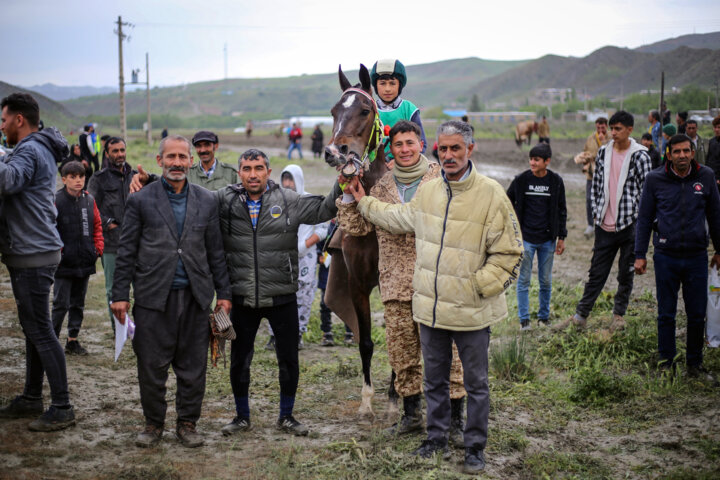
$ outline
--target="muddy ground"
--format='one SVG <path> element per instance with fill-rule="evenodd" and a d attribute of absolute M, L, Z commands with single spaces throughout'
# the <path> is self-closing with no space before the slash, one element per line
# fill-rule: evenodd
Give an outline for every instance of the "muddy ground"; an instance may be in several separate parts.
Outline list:
<path fill-rule="evenodd" d="M 98 273 L 91 278 L 81 342 L 91 353 L 86 357 L 67 357 L 70 394 L 76 409 L 78 426 L 58 433 L 29 433 L 26 419 L 0 422 L 0 478 L 125 478 L 460 478 L 461 453 L 456 451 L 451 462 L 434 464 L 413 459 L 407 454 L 422 440 L 421 434 L 398 440 L 383 439 L 379 432 L 393 422 L 387 418 L 384 394 L 389 373 L 382 329 L 378 327 L 373 373 L 375 379 L 374 418 L 358 417 L 361 381 L 357 347 L 320 348 L 317 313 L 313 316 L 307 348 L 300 353 L 301 373 L 295 415 L 312 430 L 308 438 L 289 437 L 274 430 L 278 402 L 277 369 L 273 354 L 262 349 L 267 337 L 263 327 L 257 338 L 251 392 L 252 432 L 231 438 L 222 437 L 218 429 L 233 417 L 234 405 L 226 368 L 209 368 L 207 391 L 199 430 L 206 434 L 206 447 L 186 450 L 171 437 L 174 424 L 174 376 L 169 376 L 167 429 L 163 442 L 156 449 L 144 450 L 134 447 L 134 438 L 143 426 L 133 351 L 127 346 L 118 363 L 113 363 L 112 338 L 105 305 L 103 272 L 98 262 Z M 683 397 L 682 406 L 668 410 L 659 403 L 641 418 L 633 417 L 633 410 L 648 411 L 647 406 L 622 401 L 600 411 L 571 405 L 561 394 L 557 398 L 548 390 L 565 376 L 542 368 L 539 383 L 497 381 L 491 376 L 493 401 L 486 478 L 654 478 L 680 471 L 678 478 L 694 478 L 694 472 L 713 470 L 720 460 L 720 397 L 716 391 Z M 568 235 L 566 253 L 555 260 L 554 279 L 578 300 L 578 285 L 586 278 L 592 243 L 581 235 L 585 225 L 584 178 L 571 160 L 584 141 L 553 141 L 553 167 L 563 175 L 568 193 Z M 22 390 L 24 378 L 24 340 L 17 319 L 7 271 L 0 266 L 0 403 L 4 404 Z M 474 160 L 479 170 L 506 185 L 514 175 L 526 167 L 527 147 L 520 151 L 510 140 L 480 140 Z M 334 174 L 322 161 L 309 159 L 306 151 L 305 169 L 307 190 L 319 193 L 327 191 Z M 634 300 L 650 319 L 654 283 L 652 274 L 636 279 Z M 516 319 L 510 318 L 498 327 L 491 349 L 517 334 Z M 252 143 L 279 157 L 285 146 L 284 139 L 260 138 Z M 221 158 L 229 162 L 248 145 L 244 141 L 224 140 Z M 381 325 L 381 304 L 375 296 L 373 306 L 377 323 Z M 615 289 L 614 270 L 606 289 Z M 554 310 L 568 312 L 568 306 L 557 304 Z"/>

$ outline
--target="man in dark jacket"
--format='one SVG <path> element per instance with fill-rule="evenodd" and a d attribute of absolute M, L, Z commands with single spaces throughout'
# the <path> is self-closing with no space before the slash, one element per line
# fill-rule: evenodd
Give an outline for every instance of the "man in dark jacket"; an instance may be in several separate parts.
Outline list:
<path fill-rule="evenodd" d="M 209 191 L 187 181 L 187 173 L 192 163 L 190 142 L 182 136 L 171 135 L 161 140 L 157 162 L 164 169 L 162 178 L 132 195 L 128 201 L 118 254 L 111 308 L 115 316 L 123 323 L 129 307 L 129 290 L 132 281 L 135 300 L 134 313 L 136 324 L 133 345 L 137 358 L 140 393 L 146 426 L 136 439 L 137 447 L 155 446 L 161 440 L 167 406 L 165 398 L 168 369 L 171 363 L 177 379 L 176 409 L 177 413 L 176 436 L 185 447 L 199 447 L 205 442 L 194 426 L 199 419 L 204 395 L 209 339 L 208 317 L 213 297 L 217 293 L 217 310 L 221 308 L 230 313 L 230 287 L 218 219 L 217 204 Z"/>
<path fill-rule="evenodd" d="M 126 162 L 126 144 L 120 137 L 111 137 L 105 144 L 109 165 L 92 176 L 88 186 L 89 193 L 94 197 L 100 213 L 102 221 L 104 240 L 104 252 L 101 258 L 105 277 L 106 292 L 108 305 L 112 299 L 113 278 L 115 269 L 121 229 L 125 212 L 125 208 L 133 175 L 137 173 Z M 115 326 L 110 312 L 110 322 L 114 332 Z"/>
<path fill-rule="evenodd" d="M 335 200 L 342 192 L 336 183 L 328 197 L 300 194 L 280 186 L 269 179 L 270 171 L 268 157 L 259 150 L 251 149 L 240 155 L 239 164 L 241 184 L 231 185 L 216 192 L 219 205 L 220 224 L 232 287 L 233 303 L 232 322 L 238 338 L 232 342 L 230 376 L 237 412 L 233 421 L 223 427 L 222 433 L 228 435 L 251 429 L 249 404 L 250 365 L 252 360 L 254 340 L 261 320 L 267 317 L 275 335 L 277 356 L 280 374 L 280 414 L 277 424 L 278 429 L 297 435 L 307 435 L 308 429 L 292 416 L 299 376 L 298 355 L 298 315 L 296 294 L 298 287 L 298 262 L 297 235 L 299 224 L 315 224 L 327 221 L 334 217 L 337 211 Z"/>
<path fill-rule="evenodd" d="M 7 265 L 17 306 L 19 321 L 26 339 L 26 379 L 23 393 L 0 411 L 0 418 L 15 418 L 42 415 L 28 425 L 32 431 L 49 431 L 62 429 L 75 424 L 74 410 L 69 399 L 65 357 L 61 346 L 54 332 L 49 310 L 49 296 L 55 271 L 60 261 L 62 242 L 55 226 L 57 211 L 54 204 L 57 164 L 68 155 L 68 146 L 61 134 L 54 127 L 38 131 L 39 107 L 35 99 L 27 93 L 13 93 L 1 101 L 2 117 L 0 128 L 7 137 L 8 144 L 16 146 L 11 154 L 3 156 L 0 162 L 0 249 L 3 263 Z M 43 413 L 42 386 L 46 373 L 51 393 L 51 406 Z"/>
<path fill-rule="evenodd" d="M 565 249 L 564 240 L 567 235 L 566 222 L 567 212 L 563 179 L 556 173 L 547 169 L 550 162 L 552 153 L 549 144 L 540 143 L 529 151 L 531 168 L 515 177 L 507 191 L 520 223 L 523 238 L 524 254 L 517 285 L 518 316 L 522 330 L 530 330 L 529 295 L 533 258 L 536 252 L 538 259 L 538 278 L 540 286 L 539 295 L 538 324 L 544 326 L 549 324 L 550 306 L 552 287 L 551 283 L 554 254 L 561 255 Z"/>
<path fill-rule="evenodd" d="M 654 169 L 660 166 L 662 162 L 658 150 L 656 149 L 652 140 L 652 134 L 645 132 L 641 138 L 640 143 L 647 148 L 648 152 L 647 152 L 651 160 L 651 169 Z"/>
<path fill-rule="evenodd" d="M 720 115 L 713 120 L 712 124 L 714 131 L 714 137 L 709 140 L 705 164 L 713 170 L 719 189 L 720 187 Z"/>
<path fill-rule="evenodd" d="M 713 171 L 694 162 L 694 145 L 691 139 L 682 133 L 669 139 L 669 161 L 664 168 L 655 170 L 647 176 L 640 204 L 635 245 L 635 272 L 644 275 L 647 266 L 646 255 L 650 235 L 653 230 L 654 260 L 658 307 L 658 345 L 662 368 L 671 370 L 676 353 L 675 336 L 678 292 L 682 284 L 687 320 L 687 339 L 686 362 L 688 375 L 716 384 L 714 377 L 703 367 L 702 361 L 708 288 L 708 262 L 707 257 L 708 237 L 706 222 L 716 251 L 711 260 L 711 266 L 720 266 L 720 254 L 716 253 L 720 245 L 720 196 L 715 185 Z"/>
<path fill-rule="evenodd" d="M 79 140 L 78 140 L 82 156 L 90 167 L 90 176 L 93 172 L 100 171 L 98 157 L 98 153 L 95 149 L 95 144 L 93 141 L 94 125 L 89 124 L 84 126 L 83 133 L 79 135 Z"/>

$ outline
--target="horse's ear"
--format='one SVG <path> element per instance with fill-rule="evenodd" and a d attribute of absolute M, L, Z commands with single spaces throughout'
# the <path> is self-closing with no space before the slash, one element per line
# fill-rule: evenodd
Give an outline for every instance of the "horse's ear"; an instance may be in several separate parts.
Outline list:
<path fill-rule="evenodd" d="M 369 72 L 367 68 L 361 63 L 359 74 L 360 79 L 362 88 L 369 93 L 372 93 L 371 88 L 371 81 Z"/>
<path fill-rule="evenodd" d="M 344 91 L 352 87 L 352 85 L 345 75 L 342 70 L 341 65 L 339 65 L 338 76 L 339 76 L 339 80 L 342 91 Z"/>

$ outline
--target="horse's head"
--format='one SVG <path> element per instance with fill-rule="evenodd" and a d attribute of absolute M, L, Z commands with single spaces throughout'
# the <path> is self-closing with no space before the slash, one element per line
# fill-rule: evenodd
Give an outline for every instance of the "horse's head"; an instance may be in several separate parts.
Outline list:
<path fill-rule="evenodd" d="M 328 164 L 339 169 L 350 162 L 351 164 L 360 165 L 369 151 L 377 146 L 377 137 L 372 136 L 374 127 L 379 128 L 376 122 L 377 108 L 372 97 L 370 74 L 365 66 L 360 65 L 360 84 L 353 86 L 342 71 L 340 65 L 338 74 L 342 95 L 331 111 L 334 121 L 331 140 L 325 149 L 325 159 Z"/>

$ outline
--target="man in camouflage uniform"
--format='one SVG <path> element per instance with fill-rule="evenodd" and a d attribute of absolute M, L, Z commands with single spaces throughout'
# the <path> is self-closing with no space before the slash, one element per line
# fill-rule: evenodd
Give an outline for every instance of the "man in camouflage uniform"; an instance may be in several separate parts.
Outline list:
<path fill-rule="evenodd" d="M 418 325 L 413 321 L 412 304 L 412 281 L 416 256 L 414 233 L 395 235 L 377 227 L 377 235 L 379 247 L 379 269 L 380 291 L 385 310 L 386 337 L 390 364 L 396 374 L 395 387 L 398 393 L 403 399 L 403 414 L 400 420 L 387 431 L 393 434 L 402 434 L 424 429 L 420 404 L 422 385 L 421 349 Z M 382 201 L 395 204 L 410 202 L 417 190 L 425 183 L 441 175 L 441 167 L 435 163 L 430 164 L 426 157 L 420 153 L 423 147 L 420 129 L 414 122 L 400 121 L 390 130 L 390 148 L 395 160 L 394 168 L 384 175 L 372 189 L 370 195 Z M 452 413 L 450 440 L 456 446 L 463 447 L 463 412 L 466 393 L 463 384 L 463 372 L 456 346 L 453 344 L 453 357 L 450 381 L 450 390 Z M 357 204 L 351 194 L 344 194 L 342 199 L 337 199 L 339 225 L 346 234 L 357 236 L 365 235 L 375 228 L 370 222 L 364 219 L 356 209 Z"/>

